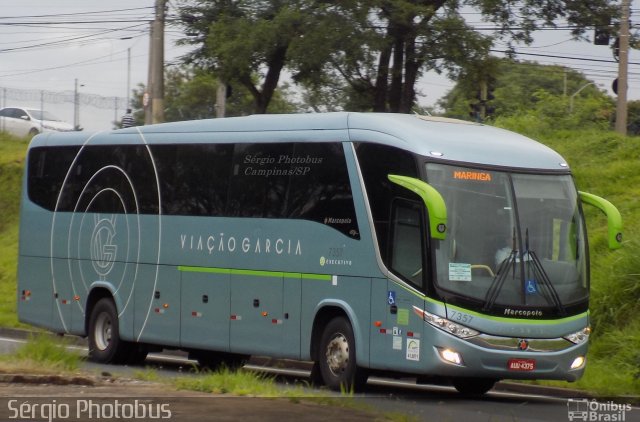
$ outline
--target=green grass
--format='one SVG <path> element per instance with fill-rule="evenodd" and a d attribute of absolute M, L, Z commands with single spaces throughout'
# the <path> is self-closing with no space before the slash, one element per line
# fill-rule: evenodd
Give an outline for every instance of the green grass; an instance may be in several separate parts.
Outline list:
<path fill-rule="evenodd" d="M 69 343 L 62 338 L 57 338 L 49 334 L 42 333 L 32 335 L 25 344 L 12 354 L 0 356 L 0 370 L 4 372 L 37 373 L 65 373 L 74 372 L 79 369 L 83 359 L 80 351 L 69 348 Z"/>
<path fill-rule="evenodd" d="M 590 247 L 591 289 L 590 316 L 594 331 L 591 337 L 587 368 L 582 379 L 575 383 L 557 382 L 539 382 L 541 384 L 583 389 L 604 396 L 640 395 L 640 163 L 640 137 L 625 137 L 613 132 L 597 131 L 570 132 L 561 130 L 553 132 L 536 132 L 537 139 L 559 152 L 570 164 L 579 190 L 586 191 L 608 199 L 620 210 L 623 220 L 624 247 L 611 252 L 608 248 L 606 240 L 607 225 L 606 218 L 598 210 L 587 206 L 585 210 Z M 525 135 L 534 136 L 526 131 L 526 125 L 522 125 L 521 130 Z"/>
<path fill-rule="evenodd" d="M 274 377 L 267 375 L 244 370 L 233 370 L 224 367 L 214 372 L 203 372 L 200 376 L 194 377 L 180 377 L 176 379 L 175 386 L 179 389 L 219 394 L 230 394 L 240 396 L 282 397 L 282 388 L 276 384 Z M 302 389 L 296 389 L 296 393 L 302 395 Z"/>
<path fill-rule="evenodd" d="M 7 327 L 15 327 L 19 326 L 16 313 L 16 280 L 18 245 L 18 227 L 20 196 L 23 163 L 28 141 L 14 138 L 0 133 L 0 299 L 0 326 Z"/>

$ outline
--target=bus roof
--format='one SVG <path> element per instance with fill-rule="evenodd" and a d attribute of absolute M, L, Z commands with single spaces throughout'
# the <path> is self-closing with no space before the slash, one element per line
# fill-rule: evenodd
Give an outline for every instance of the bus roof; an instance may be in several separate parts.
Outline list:
<path fill-rule="evenodd" d="M 40 145 L 72 145 L 82 144 L 91 136 L 91 143 L 110 144 L 128 143 L 142 134 L 149 144 L 172 142 L 269 142 L 302 140 L 312 142 L 340 141 L 371 142 L 393 146 L 438 160 L 516 168 L 567 171 L 565 160 L 553 150 L 527 137 L 502 129 L 482 124 L 452 119 L 404 114 L 336 112 L 278 115 L 272 114 L 167 123 L 129 128 L 93 134 L 80 132 L 68 133 L 50 133 L 37 136 L 32 143 L 32 147 Z M 300 138 L 298 131 L 307 132 Z M 189 135 L 177 138 L 175 134 Z M 245 135 L 252 133 L 250 139 Z M 211 137 L 215 134 L 223 135 Z"/>

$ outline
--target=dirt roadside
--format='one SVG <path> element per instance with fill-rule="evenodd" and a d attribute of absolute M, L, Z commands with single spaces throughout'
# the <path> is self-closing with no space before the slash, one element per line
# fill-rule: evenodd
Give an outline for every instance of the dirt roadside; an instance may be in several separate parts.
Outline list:
<path fill-rule="evenodd" d="M 0 420 L 67 421 L 108 420 L 112 421 L 161 420 L 196 422 L 205 421 L 232 421 L 245 420 L 270 422 L 293 421 L 309 421 L 313 422 L 342 421 L 366 422 L 387 420 L 383 416 L 366 411 L 316 403 L 311 399 L 265 398 L 228 396 L 176 390 L 166 385 L 128 380 L 118 380 L 104 381 L 81 377 L 73 379 L 45 377 L 3 376 L 0 380 Z"/>

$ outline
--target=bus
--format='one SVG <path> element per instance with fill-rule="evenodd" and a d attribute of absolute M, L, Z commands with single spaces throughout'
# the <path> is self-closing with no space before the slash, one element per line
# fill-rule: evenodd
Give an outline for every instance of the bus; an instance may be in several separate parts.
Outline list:
<path fill-rule="evenodd" d="M 252 355 L 311 362 L 311 377 L 333 389 L 361 387 L 372 372 L 414 377 L 420 382 L 448 383 L 464 394 L 483 394 L 501 379 L 552 379 L 574 381 L 584 372 L 589 334 L 589 256 L 582 202 L 601 209 L 607 216 L 609 247 L 618 249 L 622 242 L 620 213 L 608 200 L 576 190 L 568 163 L 553 150 L 521 135 L 482 124 L 416 115 L 341 112 L 291 115 L 265 115 L 169 123 L 88 134 L 80 132 L 40 134 L 31 141 L 26 161 L 21 204 L 17 300 L 19 320 L 57 333 L 88 337 L 90 359 L 107 363 L 141 362 L 150 350 L 180 349 L 203 365 L 238 365 Z"/>

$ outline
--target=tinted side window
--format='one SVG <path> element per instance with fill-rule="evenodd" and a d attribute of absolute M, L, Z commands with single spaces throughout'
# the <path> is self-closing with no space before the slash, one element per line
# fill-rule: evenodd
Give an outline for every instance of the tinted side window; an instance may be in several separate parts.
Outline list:
<path fill-rule="evenodd" d="M 27 186 L 29 199 L 33 202 L 42 207 L 49 210 L 54 210 L 57 199 L 64 179 L 71 164 L 80 147 L 72 147 L 42 147 L 34 148 L 29 151 L 28 162 L 28 177 Z"/>
<path fill-rule="evenodd" d="M 232 170 L 229 186 L 229 194 L 226 212 L 227 216 L 248 217 L 282 218 L 286 212 L 286 197 L 292 165 L 287 159 L 293 152 L 293 144 L 287 143 L 280 144 L 236 144 L 234 152 Z"/>
<path fill-rule="evenodd" d="M 356 239 L 360 239 L 353 200 L 352 192 L 344 155 L 342 143 L 297 143 L 294 150 L 294 154 L 291 158 L 292 164 L 291 184 L 289 193 L 288 216 L 292 218 L 299 218 L 318 222 L 330 226 L 348 236 Z"/>
<path fill-rule="evenodd" d="M 389 230 L 389 225 L 391 209 L 391 204 L 394 198 L 401 197 L 407 198 L 410 192 L 387 179 L 389 174 L 394 174 L 412 177 L 418 177 L 418 169 L 414 157 L 408 152 L 391 147 L 382 145 L 363 143 L 356 146 L 357 155 L 367 193 L 376 231 L 380 252 L 386 265 L 390 266 L 388 254 Z"/>
<path fill-rule="evenodd" d="M 97 145 L 78 147 L 33 148 L 29 157 L 29 196 L 33 201 L 50 210 L 54 210 L 61 190 L 59 211 L 157 214 L 160 198 L 163 214 L 176 215 L 303 219 L 317 222 L 331 227 L 354 239 L 360 238 L 346 162 L 341 143 L 276 143 L 268 144 L 206 144 L 152 145 L 150 153 L 145 145 Z M 63 187 L 63 182 L 70 166 L 69 178 Z M 158 188 L 155 172 L 157 168 L 160 183 Z"/>
<path fill-rule="evenodd" d="M 139 213 L 158 214 L 158 191 L 154 169 L 148 150 L 144 146 L 138 145 L 117 146 L 111 145 L 85 146 L 80 152 L 71 169 L 69 178 L 62 188 L 61 200 L 59 206 L 58 211 L 80 211 L 110 213 Z"/>
<path fill-rule="evenodd" d="M 420 204 L 404 200 L 396 200 L 392 211 L 390 253 L 390 268 L 404 279 L 420 289 L 423 289 L 423 274 L 425 273 L 423 267 L 423 241 L 425 237 L 423 231 L 422 213 Z"/>
<path fill-rule="evenodd" d="M 160 177 L 163 213 L 171 215 L 216 216 L 224 215 L 229 187 L 229 178 L 232 162 L 233 144 L 194 144 L 192 145 L 153 145 L 152 149 Z"/>

